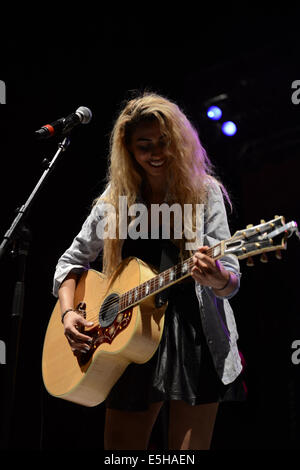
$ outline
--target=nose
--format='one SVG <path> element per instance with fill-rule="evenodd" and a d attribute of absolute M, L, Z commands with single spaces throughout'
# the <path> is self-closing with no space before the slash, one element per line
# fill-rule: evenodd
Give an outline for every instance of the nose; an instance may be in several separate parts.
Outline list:
<path fill-rule="evenodd" d="M 152 148 L 151 155 L 155 157 L 159 157 L 163 156 L 164 150 L 164 145 L 161 143 L 159 143 L 155 145 L 154 144 Z"/>

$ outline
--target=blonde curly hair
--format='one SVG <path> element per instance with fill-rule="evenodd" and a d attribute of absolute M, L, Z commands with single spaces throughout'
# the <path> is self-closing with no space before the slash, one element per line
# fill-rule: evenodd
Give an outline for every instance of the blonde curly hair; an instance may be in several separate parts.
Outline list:
<path fill-rule="evenodd" d="M 135 203 L 141 192 L 141 185 L 143 181 L 143 171 L 137 163 L 129 150 L 129 146 L 132 133 L 138 124 L 146 120 L 157 120 L 161 130 L 167 141 L 167 153 L 169 169 L 166 183 L 167 191 L 167 200 L 168 204 L 179 203 L 183 209 L 184 204 L 205 204 L 207 195 L 207 189 L 209 185 L 213 181 L 220 185 L 226 196 L 228 196 L 223 186 L 213 174 L 213 168 L 205 150 L 202 146 L 197 132 L 187 117 L 177 104 L 166 98 L 157 94 L 146 92 L 135 98 L 128 101 L 116 120 L 110 138 L 109 164 L 108 166 L 105 202 L 112 204 L 115 208 L 117 218 L 116 225 L 118 231 L 119 213 L 118 215 L 119 196 L 127 196 L 128 207 Z M 104 241 L 103 264 L 103 270 L 107 275 L 111 275 L 121 260 L 121 248 L 122 244 L 117 235 L 116 239 L 107 237 Z M 179 244 L 182 257 L 184 257 L 182 239 Z M 103 202 L 104 198 L 100 196 L 93 203 Z"/>

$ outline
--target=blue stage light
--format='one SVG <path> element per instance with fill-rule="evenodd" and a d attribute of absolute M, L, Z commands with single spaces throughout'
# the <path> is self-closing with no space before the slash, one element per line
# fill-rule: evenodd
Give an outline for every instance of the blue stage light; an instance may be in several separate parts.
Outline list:
<path fill-rule="evenodd" d="M 233 136 L 237 131 L 237 127 L 234 122 L 230 121 L 227 121 L 222 124 L 222 131 L 225 135 L 229 136 Z"/>
<path fill-rule="evenodd" d="M 222 115 L 222 111 L 219 107 L 215 106 L 210 106 L 207 111 L 207 115 L 210 119 L 214 120 L 218 120 L 220 119 Z"/>

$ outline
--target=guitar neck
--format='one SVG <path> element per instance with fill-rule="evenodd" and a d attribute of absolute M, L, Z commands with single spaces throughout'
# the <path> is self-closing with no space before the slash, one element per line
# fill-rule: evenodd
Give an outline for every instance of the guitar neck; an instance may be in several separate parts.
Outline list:
<path fill-rule="evenodd" d="M 123 294 L 120 298 L 119 311 L 123 311 L 141 302 L 148 297 L 156 294 L 181 281 L 191 275 L 191 271 L 194 264 L 193 261 L 193 257 L 191 257 L 169 268 L 157 275 Z M 214 259 L 218 259 L 222 257 L 224 252 L 224 241 L 221 242 L 207 250 L 207 255 Z"/>

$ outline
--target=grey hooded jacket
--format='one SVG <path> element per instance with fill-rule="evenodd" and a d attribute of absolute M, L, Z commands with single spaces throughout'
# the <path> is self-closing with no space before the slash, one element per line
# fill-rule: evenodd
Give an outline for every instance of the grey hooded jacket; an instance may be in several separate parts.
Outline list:
<path fill-rule="evenodd" d="M 227 255 L 220 259 L 225 268 L 233 272 L 239 280 L 237 288 L 226 298 L 216 296 L 211 288 L 195 283 L 195 289 L 199 304 L 199 313 L 201 317 L 202 325 L 217 373 L 224 384 L 232 383 L 242 370 L 242 365 L 237 345 L 238 335 L 234 315 L 229 300 L 237 293 L 240 283 L 240 275 L 238 259 L 233 255 Z M 103 220 L 105 213 L 103 204 L 100 202 L 94 206 L 78 234 L 74 239 L 71 245 L 62 255 L 59 259 L 55 271 L 53 289 L 53 295 L 58 298 L 58 291 L 62 282 L 71 271 L 80 274 L 89 267 L 89 263 L 95 261 L 103 247 L 103 240 L 99 235 L 99 222 Z M 222 240 L 230 238 L 230 232 L 222 192 L 218 185 L 214 184 L 210 188 L 207 204 L 204 211 L 204 223 L 201 229 L 200 238 L 204 245 L 213 246 Z"/>

